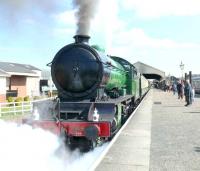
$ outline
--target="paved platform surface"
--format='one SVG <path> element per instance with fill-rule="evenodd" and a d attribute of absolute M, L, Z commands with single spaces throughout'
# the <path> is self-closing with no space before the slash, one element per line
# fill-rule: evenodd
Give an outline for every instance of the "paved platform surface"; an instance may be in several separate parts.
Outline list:
<path fill-rule="evenodd" d="M 97 168 L 96 171 L 148 171 L 200 171 L 200 98 L 195 99 L 194 103 L 190 107 L 185 107 L 185 101 L 177 99 L 177 95 L 173 95 L 172 93 L 160 91 L 161 90 L 152 89 L 145 98 L 134 116 L 113 145 Z"/>
<path fill-rule="evenodd" d="M 129 123 L 121 133 L 117 140 L 116 141 L 108 152 L 105 157 L 100 164 L 96 169 L 96 171 L 145 171 L 149 170 L 150 145 L 150 141 L 151 139 L 150 134 L 151 130 L 151 126 L 152 96 L 152 91 L 148 93 L 148 94 L 144 99 L 142 103 L 137 111 L 130 121 Z"/>
<path fill-rule="evenodd" d="M 158 91 L 154 90 L 153 93 L 153 102 L 160 102 L 163 104 L 153 104 L 152 111 L 152 119 L 151 138 L 150 161 L 150 171 L 200 171 L 200 98 L 195 99 L 194 103 L 190 107 L 185 107 L 185 100 L 177 100 L 177 95 L 172 95 L 172 93 Z"/>

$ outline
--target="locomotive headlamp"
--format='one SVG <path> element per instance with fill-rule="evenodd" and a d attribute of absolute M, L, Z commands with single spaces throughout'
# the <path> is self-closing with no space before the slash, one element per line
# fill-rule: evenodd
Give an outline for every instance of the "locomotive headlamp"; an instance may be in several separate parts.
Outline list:
<path fill-rule="evenodd" d="M 99 122 L 99 115 L 97 109 L 95 108 L 93 116 L 93 121 L 97 122 L 98 120 Z"/>

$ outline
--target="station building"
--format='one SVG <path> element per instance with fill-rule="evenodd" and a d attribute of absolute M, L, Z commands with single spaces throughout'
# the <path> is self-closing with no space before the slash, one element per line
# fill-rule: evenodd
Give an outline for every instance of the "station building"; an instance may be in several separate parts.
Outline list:
<path fill-rule="evenodd" d="M 29 96 L 31 97 L 40 95 L 39 84 L 41 76 L 41 70 L 31 65 L 22 64 L 7 62 L 0 62 L 0 102 L 2 102 L 6 101 L 6 98 L 10 96 L 13 97 L 22 97 Z"/>

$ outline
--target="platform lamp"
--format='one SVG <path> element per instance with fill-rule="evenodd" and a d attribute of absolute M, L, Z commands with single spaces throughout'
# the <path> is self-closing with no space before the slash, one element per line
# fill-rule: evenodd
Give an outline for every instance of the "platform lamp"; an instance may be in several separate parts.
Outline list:
<path fill-rule="evenodd" d="M 183 77 L 184 67 L 184 63 L 183 65 L 182 60 L 180 66 L 180 67 L 182 75 L 182 79 L 183 81 Z"/>

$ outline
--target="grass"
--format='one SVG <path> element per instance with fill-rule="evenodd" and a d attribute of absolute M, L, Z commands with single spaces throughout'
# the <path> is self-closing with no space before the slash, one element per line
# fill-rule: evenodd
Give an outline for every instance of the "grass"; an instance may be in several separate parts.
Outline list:
<path fill-rule="evenodd" d="M 31 107 L 29 106 L 24 106 L 18 105 L 20 106 L 14 106 L 16 107 L 9 105 L 5 106 L 2 106 L 1 109 L 1 115 L 0 119 L 5 120 L 17 120 L 23 118 L 23 117 L 28 115 L 29 113 L 30 115 L 30 111 Z M 26 111 L 22 112 L 22 109 L 27 110 L 29 111 Z M 14 111 L 16 112 L 13 112 Z"/>

